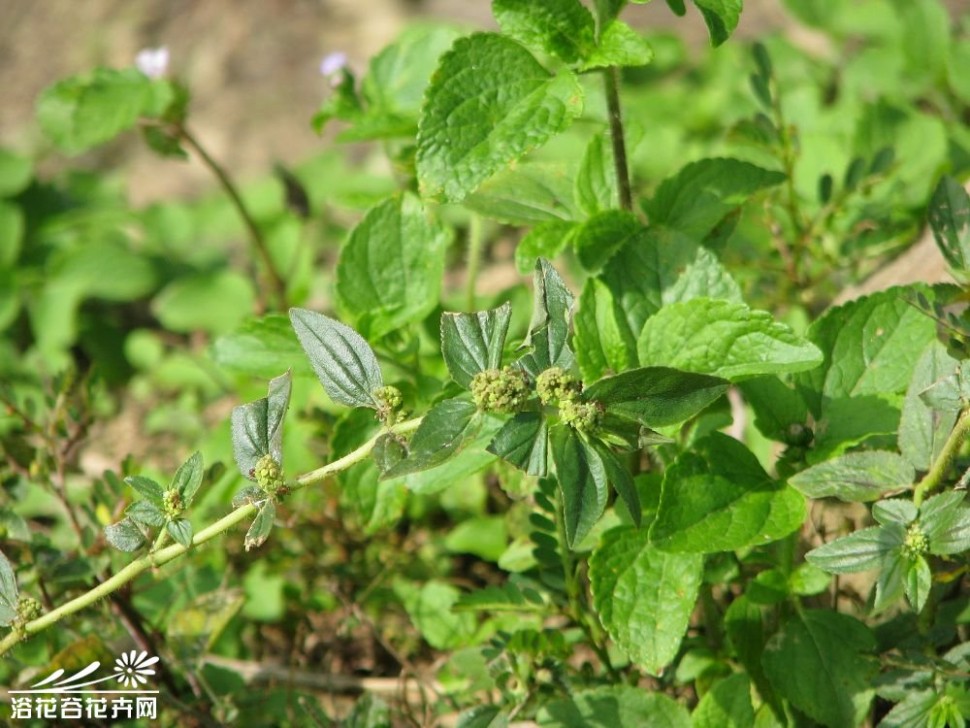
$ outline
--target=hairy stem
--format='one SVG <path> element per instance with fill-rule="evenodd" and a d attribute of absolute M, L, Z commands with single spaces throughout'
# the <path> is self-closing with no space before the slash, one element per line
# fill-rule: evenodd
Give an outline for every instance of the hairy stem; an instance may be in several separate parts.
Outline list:
<path fill-rule="evenodd" d="M 618 71 L 616 67 L 608 67 L 603 72 L 610 129 L 620 203 L 622 210 L 633 211 L 632 195 L 623 127 L 620 102 L 618 90 Z"/>
<path fill-rule="evenodd" d="M 925 476 L 915 487 L 913 501 L 917 508 L 921 505 L 926 495 L 940 484 L 970 433 L 970 407 L 962 411 L 941 452 Z"/>
<path fill-rule="evenodd" d="M 107 597 L 149 569 L 163 565 L 186 553 L 187 549 L 180 544 L 173 544 L 162 549 L 154 550 L 130 563 L 115 574 L 87 592 L 13 631 L 0 640 L 0 655 L 4 654 L 22 639 L 38 633 L 59 622 L 66 617 L 94 604 L 99 600 Z M 322 467 L 297 477 L 290 486 L 291 492 L 316 483 L 367 458 L 383 431 L 345 456 Z M 213 539 L 256 514 L 257 506 L 248 502 L 195 534 L 191 546 L 199 546 Z M 390 428 L 394 433 L 403 434 L 416 430 L 422 418 L 414 418 Z"/>
<path fill-rule="evenodd" d="M 253 247 L 263 263 L 276 299 L 278 310 L 285 311 L 288 307 L 285 281 L 274 263 L 265 238 L 248 209 L 234 183 L 224 167 L 215 160 L 188 129 L 183 124 L 178 127 L 179 135 L 194 151 L 215 176 L 235 207 L 247 230 Z M 265 308 L 262 292 L 259 292 L 261 302 Z"/>

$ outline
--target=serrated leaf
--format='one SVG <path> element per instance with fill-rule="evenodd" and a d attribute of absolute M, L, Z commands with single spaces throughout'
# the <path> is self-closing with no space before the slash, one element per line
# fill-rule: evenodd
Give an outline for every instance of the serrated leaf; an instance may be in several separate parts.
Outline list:
<path fill-rule="evenodd" d="M 69 152 L 78 153 L 109 140 L 121 132 L 134 127 L 139 117 L 150 110 L 152 100 L 151 81 L 139 71 L 133 68 L 120 70 L 103 68 L 86 75 L 67 78 L 44 90 L 38 100 L 37 115 L 40 126 L 48 137 L 59 147 Z"/>
<path fill-rule="evenodd" d="M 592 382 L 606 375 L 625 371 L 636 365 L 636 341 L 625 324 L 622 311 L 615 301 L 609 287 L 597 278 L 591 277 L 586 282 L 574 316 L 574 345 L 576 349 L 576 359 L 584 380 Z"/>
<path fill-rule="evenodd" d="M 806 496 L 812 498 L 834 497 L 847 502 L 865 502 L 879 499 L 887 492 L 911 487 L 917 474 L 910 462 L 896 453 L 885 451 L 858 451 L 840 456 L 803 470 L 790 478 L 788 482 Z"/>
<path fill-rule="evenodd" d="M 618 250 L 642 234 L 643 227 L 634 214 L 623 210 L 607 210 L 593 215 L 577 229 L 572 239 L 578 258 L 585 269 L 592 273 L 598 272 Z"/>
<path fill-rule="evenodd" d="M 624 372 L 615 376 L 604 378 L 588 387 L 582 394 L 583 400 L 599 402 L 604 406 L 607 412 L 631 419 L 650 427 L 656 427 L 681 423 L 695 415 L 713 402 L 727 390 L 728 383 L 723 380 L 700 374 L 688 373 L 665 367 L 645 367 Z"/>
<path fill-rule="evenodd" d="M 244 545 L 246 552 L 259 547 L 266 541 L 273 527 L 276 515 L 276 511 L 275 502 L 271 499 L 267 499 L 260 507 L 251 525 L 246 534 L 244 541 Z"/>
<path fill-rule="evenodd" d="M 506 422 L 489 444 L 487 450 L 530 475 L 545 476 L 547 467 L 547 429 L 546 420 L 541 412 L 524 412 L 517 414 Z"/>
<path fill-rule="evenodd" d="M 781 538 L 798 529 L 805 519 L 805 500 L 797 491 L 772 479 L 762 468 L 754 454 L 738 441 L 720 433 L 714 433 L 697 443 L 691 451 L 683 453 L 665 473 L 659 509 L 650 531 L 651 540 L 658 548 L 677 552 L 710 553 L 762 545 Z"/>
<path fill-rule="evenodd" d="M 935 340 L 928 347 L 917 363 L 903 402 L 899 426 L 898 443 L 900 451 L 914 467 L 922 471 L 927 471 L 939 456 L 956 421 L 960 409 L 958 397 L 952 406 L 942 407 L 928 405 L 924 400 L 924 393 L 932 392 L 939 381 L 953 377 L 959 366 L 958 362 L 947 354 L 945 347 Z"/>
<path fill-rule="evenodd" d="M 709 32 L 712 46 L 717 47 L 726 41 L 735 30 L 741 15 L 743 0 L 692 0 L 703 16 Z"/>
<path fill-rule="evenodd" d="M 125 478 L 125 482 L 146 499 L 157 506 L 162 505 L 163 488 L 156 482 L 148 478 L 141 476 L 130 476 Z"/>
<path fill-rule="evenodd" d="M 970 268 L 970 196 L 961 184 L 951 177 L 945 175 L 938 184 L 930 201 L 928 216 L 937 244 L 949 264 L 957 270 L 964 271 Z"/>
<path fill-rule="evenodd" d="M 336 273 L 336 289 L 342 308 L 354 317 L 362 333 L 373 339 L 425 318 L 438 304 L 445 261 L 445 249 L 450 237 L 449 231 L 432 217 L 415 195 L 406 193 L 390 198 L 370 209 L 353 230 L 341 250 Z"/>
<path fill-rule="evenodd" d="M 531 346 L 531 351 L 518 361 L 528 373 L 534 376 L 555 365 L 567 371 L 573 366 L 574 356 L 568 344 L 571 313 L 574 297 L 554 268 L 544 258 L 537 261 L 534 273 L 534 296 L 533 311 L 527 339 L 523 346 Z"/>
<path fill-rule="evenodd" d="M 511 39 L 492 33 L 479 33 L 458 40 L 442 58 L 426 95 L 418 131 L 416 163 L 422 196 L 459 202 L 491 175 L 566 128 L 583 109 L 583 93 L 573 74 L 565 70 L 554 76 L 544 69 L 527 50 Z"/>
<path fill-rule="evenodd" d="M 556 56 L 567 63 L 574 63 L 588 54 L 595 46 L 594 33 L 595 29 L 592 14 L 577 0 L 549 0 L 539 3 L 528 0 L 493 0 L 492 12 L 503 33 L 531 48 Z"/>
<path fill-rule="evenodd" d="M 204 475 L 203 459 L 201 453 L 196 451 L 177 469 L 170 488 L 175 490 L 180 494 L 184 509 L 189 506 L 202 483 Z M 270 387 L 272 391 L 272 382 Z"/>
<path fill-rule="evenodd" d="M 193 535 L 193 527 L 188 519 L 182 518 L 168 521 L 166 529 L 173 539 L 187 549 L 191 547 Z"/>
<path fill-rule="evenodd" d="M 19 602 L 19 591 L 15 573 L 11 564 L 5 555 L 0 550 L 0 625 L 5 626 L 10 625 L 17 616 L 17 610 Z"/>
<path fill-rule="evenodd" d="M 712 158 L 690 163 L 673 176 L 662 183 L 646 207 L 652 223 L 678 230 L 696 239 L 702 239 L 730 212 L 746 202 L 748 198 L 760 190 L 780 184 L 786 179 L 782 173 L 761 168 L 747 162 L 728 158 Z"/>
<path fill-rule="evenodd" d="M 811 718 L 831 728 L 859 725 L 864 719 L 874 694 L 870 684 L 870 676 L 876 672 L 877 665 L 869 654 L 875 647 L 875 639 L 867 627 L 852 617 L 832 611 L 802 610 L 791 615 L 779 631 L 767 644 L 763 660 L 768 677 L 778 692 Z"/>
<path fill-rule="evenodd" d="M 131 519 L 127 518 L 115 524 L 112 524 L 104 528 L 105 537 L 109 544 L 120 551 L 129 552 L 137 551 L 145 542 L 143 533 Z"/>
<path fill-rule="evenodd" d="M 638 665 L 655 675 L 660 673 L 676 656 L 696 601 L 702 579 L 703 557 L 697 554 L 678 554 L 661 551 L 650 543 L 647 531 L 627 526 L 608 531 L 590 559 L 590 577 L 594 606 L 602 623 L 616 644 Z"/>
<path fill-rule="evenodd" d="M 815 345 L 798 336 L 788 327 L 778 322 L 766 311 L 753 311 L 743 304 L 713 299 L 697 298 L 666 306 L 647 321 L 638 339 L 638 355 L 642 366 L 663 364 L 684 370 L 713 375 L 732 380 L 767 374 L 791 373 L 811 369 L 822 363 L 822 354 Z"/>
<path fill-rule="evenodd" d="M 914 692 L 910 691 L 903 700 L 895 705 L 883 718 L 879 724 L 879 728 L 922 728 L 933 725 L 931 721 L 931 715 L 938 701 L 938 694 L 933 690 L 922 690 Z"/>
<path fill-rule="evenodd" d="M 482 418 L 473 402 L 462 399 L 449 399 L 438 403 L 425 415 L 419 427 L 412 437 L 408 447 L 408 456 L 399 462 L 382 475 L 382 479 L 393 478 L 429 469 L 441 464 L 450 458 L 475 437 L 482 424 Z"/>
<path fill-rule="evenodd" d="M 260 459 L 269 453 L 280 466 L 283 462 L 282 441 L 282 429 L 289 403 L 291 388 L 291 376 L 289 371 L 269 382 L 267 397 L 234 408 L 231 417 L 232 440 L 235 460 L 241 474 L 251 480 L 255 479 L 252 471 Z"/>
<path fill-rule="evenodd" d="M 755 724 L 755 715 L 751 700 L 750 680 L 746 674 L 736 673 L 716 683 L 703 697 L 692 714 L 692 728 L 752 728 Z"/>
<path fill-rule="evenodd" d="M 126 509 L 125 513 L 128 518 L 138 523 L 155 528 L 159 528 L 165 525 L 166 521 L 165 515 L 156 505 L 151 502 L 142 500 L 134 503 Z"/>
<path fill-rule="evenodd" d="M 638 32 L 622 21 L 614 20 L 602 29 L 596 47 L 587 57 L 580 67 L 585 71 L 598 68 L 615 67 L 637 67 L 649 64 L 653 59 L 653 51 L 648 41 Z"/>
<path fill-rule="evenodd" d="M 607 477 L 601 461 L 598 457 L 591 457 L 580 437 L 573 428 L 562 425 L 551 427 L 550 436 L 553 459 L 562 496 L 566 535 L 569 547 L 574 549 L 591 530 L 605 509 L 607 498 Z"/>
<path fill-rule="evenodd" d="M 690 728 L 691 722 L 686 708 L 664 694 L 626 685 L 611 685 L 577 692 L 568 697 L 549 701 L 537 714 L 537 724 L 542 728 L 624 728 L 638 726 L 647 726 L 667 728 Z"/>
<path fill-rule="evenodd" d="M 310 363 L 330 398 L 336 402 L 352 407 L 376 407 L 380 404 L 373 398 L 373 392 L 383 386 L 383 379 L 376 356 L 367 342 L 352 328 L 321 314 L 304 309 L 292 308 L 290 312 L 290 319 Z"/>
<path fill-rule="evenodd" d="M 852 573 L 876 568 L 902 544 L 902 529 L 881 526 L 863 529 L 815 548 L 806 554 L 806 560 L 811 564 L 829 573 Z"/>
<path fill-rule="evenodd" d="M 498 308 L 475 313 L 457 313 L 445 312 L 440 320 L 442 355 L 454 381 L 468 390 L 475 375 L 485 370 L 500 368 L 503 349 L 511 317 L 511 305 L 507 303 Z"/>

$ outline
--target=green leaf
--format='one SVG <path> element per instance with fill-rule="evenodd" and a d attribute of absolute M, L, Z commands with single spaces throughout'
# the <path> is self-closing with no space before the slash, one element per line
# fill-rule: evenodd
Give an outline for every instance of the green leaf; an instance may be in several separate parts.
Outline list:
<path fill-rule="evenodd" d="M 619 208 L 619 200 L 617 187 L 615 163 L 611 138 L 608 132 L 602 132 L 593 137 L 586 148 L 575 183 L 574 193 L 577 205 L 584 213 L 591 216 L 597 213 Z M 552 254 L 543 257 L 554 258 Z"/>
<path fill-rule="evenodd" d="M 462 595 L 453 607 L 457 611 L 463 610 L 480 611 L 510 611 L 519 612 L 536 611 L 540 612 L 545 611 L 546 607 L 541 595 L 535 589 L 529 588 L 521 589 L 515 583 L 509 582 L 501 586 L 490 586 Z"/>
<path fill-rule="evenodd" d="M 382 474 L 386 472 L 407 456 L 407 450 L 404 444 L 392 433 L 385 433 L 380 436 L 376 442 L 372 451 L 372 457 L 378 469 Z"/>
<path fill-rule="evenodd" d="M 163 490 L 162 486 L 156 482 L 148 478 L 140 476 L 130 476 L 125 478 L 125 482 L 141 495 L 153 504 L 159 506 L 162 504 Z"/>
<path fill-rule="evenodd" d="M 277 372 L 291 367 L 296 375 L 310 374 L 312 371 L 288 318 L 282 314 L 270 314 L 265 316 L 246 320 L 234 332 L 218 337 L 213 344 L 211 354 L 216 363 L 232 371 L 268 379 Z"/>
<path fill-rule="evenodd" d="M 129 552 L 137 551 L 145 542 L 143 533 L 131 519 L 126 518 L 116 524 L 112 524 L 104 528 L 105 537 L 109 544 L 120 551 Z"/>
<path fill-rule="evenodd" d="M 716 683 L 703 697 L 692 714 L 692 728 L 751 728 L 755 725 L 754 711 L 751 700 L 750 682 L 748 676 L 742 673 L 736 673 Z"/>
<path fill-rule="evenodd" d="M 492 12 L 503 33 L 531 48 L 555 56 L 568 63 L 574 63 L 589 54 L 595 45 L 594 36 L 595 27 L 592 15 L 578 0 L 549 0 L 539 3 L 528 0 L 493 0 Z"/>
<path fill-rule="evenodd" d="M 676 656 L 690 619 L 702 580 L 703 556 L 695 554 L 677 554 L 661 551 L 649 542 L 647 531 L 628 527 L 609 530 L 590 559 L 590 579 L 594 605 L 602 623 L 616 644 L 638 665 L 655 675 L 660 673 Z"/>
<path fill-rule="evenodd" d="M 884 525 L 894 523 L 905 526 L 917 519 L 918 511 L 913 502 L 905 498 L 893 498 L 876 502 L 872 509 L 872 516 L 879 523 Z"/>
<path fill-rule="evenodd" d="M 725 42 L 736 29 L 741 13 L 743 4 L 742 0 L 692 0 L 703 16 L 708 28 L 712 46 L 716 47 Z"/>
<path fill-rule="evenodd" d="M 933 496 L 923 503 L 919 510 L 919 518 L 920 524 L 929 541 L 929 552 L 935 555 L 945 555 L 958 554 L 970 549 L 970 509 L 965 502 L 965 493 L 961 491 L 952 491 Z"/>
<path fill-rule="evenodd" d="M 26 189 L 33 177 L 33 163 L 29 158 L 4 148 L 0 148 L 0 198 L 13 197 Z"/>
<path fill-rule="evenodd" d="M 549 701 L 537 714 L 537 723 L 542 728 L 623 728 L 639 726 L 650 726 L 660 728 L 690 728 L 691 722 L 686 708 L 664 694 L 626 685 L 611 685 L 577 692 L 569 697 Z"/>
<path fill-rule="evenodd" d="M 755 685 L 759 694 L 778 716 L 782 713 L 772 687 L 766 676 L 762 661 L 763 652 L 766 641 L 765 626 L 761 608 L 750 600 L 747 596 L 742 594 L 731 603 L 724 615 L 724 628 L 735 655 Z"/>
<path fill-rule="evenodd" d="M 625 505 L 636 526 L 640 527 L 642 519 L 642 508 L 637 488 L 628 468 L 623 464 L 606 444 L 596 439 L 591 442 L 583 441 L 584 446 L 590 459 L 599 458 L 608 481 L 613 487 Z"/>
<path fill-rule="evenodd" d="M 876 672 L 876 664 L 868 654 L 875 648 L 875 640 L 870 630 L 855 618 L 833 611 L 803 610 L 792 615 L 767 645 L 763 659 L 767 674 L 776 690 L 800 710 L 816 721 L 832 728 L 859 725 L 864 719 L 874 694 L 870 684 L 870 676 Z"/>
<path fill-rule="evenodd" d="M 514 41 L 496 34 L 479 33 L 459 40 L 443 57 L 429 87 L 419 125 L 416 162 L 421 196 L 459 202 L 479 186 L 485 179 L 566 128 L 583 109 L 583 93 L 575 77 L 565 69 L 555 76 L 550 75 L 528 51 Z"/>
<path fill-rule="evenodd" d="M 568 344 L 571 314 L 574 297 L 554 268 L 545 259 L 538 259 L 534 274 L 534 302 L 528 337 L 524 345 L 533 347 L 531 351 L 518 361 L 526 371 L 534 377 L 546 369 L 556 366 L 568 371 L 574 363 L 574 356 Z"/>
<path fill-rule="evenodd" d="M 932 583 L 932 573 L 929 565 L 923 555 L 919 555 L 914 559 L 909 559 L 902 557 L 906 561 L 904 565 L 905 571 L 904 580 L 906 597 L 916 612 L 921 612 L 927 601 Z"/>
<path fill-rule="evenodd" d="M 546 418 L 539 412 L 523 412 L 517 414 L 505 423 L 488 446 L 487 450 L 529 474 L 537 476 L 545 476 L 547 468 L 547 452 L 548 444 Z"/>
<path fill-rule="evenodd" d="M 67 78 L 44 90 L 38 101 L 37 110 L 38 121 L 45 134 L 59 147 L 69 152 L 78 153 L 109 140 L 121 132 L 133 127 L 141 115 L 149 111 L 152 102 L 151 81 L 135 68 L 122 70 L 98 69 L 87 75 Z"/>
<path fill-rule="evenodd" d="M 638 339 L 638 353 L 641 365 L 646 366 L 663 364 L 688 371 L 714 375 L 731 380 L 760 375 L 802 371 L 816 367 L 822 362 L 821 352 L 814 345 L 798 336 L 788 327 L 774 320 L 768 312 L 753 311 L 743 304 L 704 298 L 695 299 L 666 306 L 647 321 Z"/>
<path fill-rule="evenodd" d="M 450 458 L 475 437 L 482 424 L 482 419 L 473 403 L 464 399 L 448 399 L 436 404 L 424 417 L 408 446 L 408 456 L 399 462 L 382 475 L 382 479 L 397 477 L 429 469 L 443 463 Z"/>
<path fill-rule="evenodd" d="M 960 407 L 958 399 L 949 407 L 932 407 L 924 401 L 923 394 L 933 389 L 937 383 L 953 375 L 958 369 L 959 363 L 947 354 L 946 349 L 939 341 L 932 341 L 917 363 L 903 402 L 899 426 L 898 443 L 901 454 L 916 468 L 927 472 L 939 456 L 955 424 Z"/>
<path fill-rule="evenodd" d="M 498 308 L 476 313 L 444 313 L 441 318 L 441 348 L 443 357 L 454 381 L 468 390 L 475 375 L 485 370 L 500 368 L 505 340 L 511 318 L 511 305 L 507 303 Z"/>
<path fill-rule="evenodd" d="M 807 427 L 808 417 L 808 409 L 799 392 L 776 376 L 766 376 L 743 381 L 739 386 L 748 405 L 754 410 L 756 427 L 768 438 L 791 444 L 807 444 L 799 441 L 811 435 Z"/>
<path fill-rule="evenodd" d="M 573 167 L 561 162 L 533 162 L 525 161 L 500 171 L 480 185 L 476 191 L 465 199 L 463 206 L 488 218 L 512 225 L 531 225 L 546 222 L 575 220 L 576 214 L 573 205 Z M 534 261 L 530 261 L 525 271 L 531 270 Z"/>
<path fill-rule="evenodd" d="M 268 396 L 247 404 L 238 406 L 233 409 L 231 419 L 231 427 L 234 456 L 240 473 L 251 480 L 255 477 L 250 473 L 262 457 L 269 453 L 279 466 L 283 464 L 282 429 L 289 403 L 291 388 L 291 373 L 287 372 L 270 381 L 268 388 Z M 201 469 L 201 455 L 199 465 Z"/>
<path fill-rule="evenodd" d="M 456 613 L 451 609 L 461 596 L 458 589 L 441 581 L 431 580 L 420 586 L 400 579 L 394 582 L 394 591 L 401 600 L 412 621 L 426 641 L 434 648 L 444 650 L 462 647 L 470 642 L 476 631 L 476 617 L 470 613 Z"/>
<path fill-rule="evenodd" d="M 188 519 L 180 518 L 181 519 L 172 520 L 167 523 L 166 529 L 173 539 L 187 549 L 192 546 L 193 530 L 191 523 Z"/>
<path fill-rule="evenodd" d="M 573 241 L 580 262 L 587 271 L 594 273 L 600 270 L 616 252 L 642 233 L 643 227 L 634 214 L 623 210 L 608 210 L 593 215 L 576 230 Z"/>
<path fill-rule="evenodd" d="M 276 515 L 276 509 L 275 504 L 272 498 L 268 498 L 260 506 L 252 523 L 247 531 L 244 541 L 244 547 L 246 551 L 258 548 L 266 541 L 273 527 Z"/>
<path fill-rule="evenodd" d="M 200 329 L 217 334 L 235 329 L 252 310 L 255 293 L 250 279 L 234 271 L 222 269 L 178 278 L 163 288 L 152 301 L 152 311 L 167 329 L 179 332 L 193 332 Z"/>
<path fill-rule="evenodd" d="M 24 215 L 22 210 L 19 206 L 0 200 L 0 268 L 13 267 L 19 257 L 25 228 Z"/>
<path fill-rule="evenodd" d="M 549 220 L 537 224 L 521 238 L 516 248 L 515 255 L 516 267 L 519 272 L 524 274 L 533 270 L 539 258 L 553 259 L 570 243 L 573 235 L 578 228 L 575 223 L 561 220 Z"/>
<path fill-rule="evenodd" d="M 406 193 L 386 200 L 370 210 L 352 232 L 341 251 L 337 266 L 336 288 L 341 306 L 355 318 L 361 331 L 370 338 L 378 338 L 407 324 L 422 320 L 437 306 L 444 267 L 445 248 L 450 238 L 448 230 L 432 218 L 416 196 Z"/>
<path fill-rule="evenodd" d="M 575 548 L 591 530 L 605 509 L 607 498 L 607 478 L 601 459 L 591 456 L 579 435 L 573 428 L 561 424 L 550 429 L 552 453 L 563 501 L 566 536 L 570 548 Z"/>
<path fill-rule="evenodd" d="M 304 309 L 294 308 L 290 310 L 290 319 L 302 346 L 316 374 L 330 398 L 336 402 L 352 407 L 378 407 L 379 403 L 374 399 L 373 392 L 383 386 L 383 380 L 376 356 L 366 341 L 351 328 L 335 320 L 318 313 Z"/>
<path fill-rule="evenodd" d="M 583 71 L 607 67 L 637 67 L 649 64 L 653 59 L 653 51 L 647 40 L 638 32 L 622 21 L 614 20 L 601 31 L 597 46 L 581 65 Z"/>
<path fill-rule="evenodd" d="M 17 616 L 17 610 L 19 603 L 19 591 L 14 570 L 6 556 L 0 550 L 0 625 L 5 626 L 10 625 Z"/>
<path fill-rule="evenodd" d="M 582 394 L 583 400 L 599 402 L 605 407 L 607 412 L 638 421 L 645 426 L 654 427 L 677 424 L 697 414 L 721 396 L 727 389 L 728 384 L 724 380 L 700 374 L 688 373 L 665 367 L 645 367 L 624 372 L 615 376 L 604 378 L 587 388 Z"/>
<path fill-rule="evenodd" d="M 673 176 L 664 181 L 646 206 L 651 223 L 676 229 L 697 239 L 703 238 L 730 212 L 743 204 L 757 191 L 780 184 L 786 179 L 782 173 L 763 169 L 747 162 L 728 158 L 713 158 L 690 163 Z"/>
<path fill-rule="evenodd" d="M 762 468 L 754 454 L 738 441 L 721 433 L 714 433 L 696 443 L 692 451 L 683 453 L 665 473 L 659 509 L 650 531 L 651 541 L 663 550 L 709 553 L 762 545 L 781 538 L 798 529 L 805 519 L 805 499 L 794 489 L 773 480 Z"/>
<path fill-rule="evenodd" d="M 485 705 L 481 705 L 461 713 L 458 718 L 458 722 L 456 728 L 508 728 L 508 717 L 501 713 L 501 708 L 497 706 Z"/>
<path fill-rule="evenodd" d="M 496 562 L 505 551 L 508 545 L 508 531 L 504 517 L 500 516 L 478 516 L 461 522 L 448 533 L 444 540 L 444 547 L 451 553 L 472 554 L 486 561 Z"/>
<path fill-rule="evenodd" d="M 127 517 L 136 522 L 154 528 L 159 528 L 165 525 L 167 521 L 165 514 L 154 504 L 148 501 L 141 500 L 134 503 L 126 509 L 125 514 Z"/>
<path fill-rule="evenodd" d="M 197 451 L 190 456 L 178 469 L 173 479 L 171 488 L 176 490 L 182 498 L 183 507 L 187 508 L 191 503 L 202 482 L 204 474 L 203 456 Z M 288 403 L 289 374 L 278 379 L 285 379 L 287 391 L 286 398 Z M 273 382 L 270 387 L 272 393 Z"/>
<path fill-rule="evenodd" d="M 858 531 L 816 548 L 806 554 L 806 560 L 811 564 L 829 573 L 852 573 L 876 568 L 901 545 L 904 533 L 902 528 L 872 527 Z"/>
<path fill-rule="evenodd" d="M 636 342 L 623 320 L 623 312 L 615 301 L 609 288 L 598 278 L 592 277 L 587 280 L 574 316 L 574 345 L 576 349 L 576 359 L 584 380 L 594 381 L 604 376 L 625 371 L 636 365 Z"/>
<path fill-rule="evenodd" d="M 933 690 L 909 691 L 903 700 L 895 705 L 883 718 L 879 724 L 880 728 L 921 728 L 934 725 L 931 721 L 931 715 L 938 702 L 938 694 Z"/>
<path fill-rule="evenodd" d="M 896 453 L 885 451 L 861 451 L 848 453 L 803 470 L 790 478 L 789 483 L 810 498 L 835 497 L 846 502 L 861 502 L 877 500 L 887 492 L 912 487 L 916 474 L 910 462 Z"/>

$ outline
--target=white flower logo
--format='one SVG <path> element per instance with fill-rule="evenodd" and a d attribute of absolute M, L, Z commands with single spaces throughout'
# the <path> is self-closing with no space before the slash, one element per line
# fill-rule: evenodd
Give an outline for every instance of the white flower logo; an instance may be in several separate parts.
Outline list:
<path fill-rule="evenodd" d="M 114 671 L 118 680 L 127 687 L 135 686 L 139 683 L 144 684 L 148 682 L 145 676 L 155 675 L 155 670 L 150 667 L 160 660 L 157 656 L 149 657 L 146 652 L 137 653 L 133 650 L 128 653 L 122 653 L 121 657 L 115 660 L 116 664 Z"/>

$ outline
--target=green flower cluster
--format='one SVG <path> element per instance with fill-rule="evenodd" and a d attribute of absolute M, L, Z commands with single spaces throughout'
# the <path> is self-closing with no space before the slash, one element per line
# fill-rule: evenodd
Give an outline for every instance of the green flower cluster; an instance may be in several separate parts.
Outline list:
<path fill-rule="evenodd" d="M 14 620 L 13 625 L 14 629 L 22 628 L 29 622 L 37 618 L 41 615 L 43 610 L 40 602 L 31 597 L 21 596 L 17 605 L 17 616 Z"/>
<path fill-rule="evenodd" d="M 253 476 L 260 488 L 270 495 L 274 494 L 284 486 L 284 480 L 281 467 L 270 454 L 265 454 L 257 463 L 253 470 Z"/>
<path fill-rule="evenodd" d="M 596 401 L 586 402 L 579 399 L 578 395 L 573 395 L 560 400 L 559 407 L 559 412 L 562 422 L 581 432 L 592 434 L 596 432 L 602 420 L 603 412 L 602 406 Z"/>
<path fill-rule="evenodd" d="M 902 552 L 909 560 L 915 560 L 920 556 L 927 553 L 929 549 L 929 539 L 922 530 L 918 523 L 914 522 L 907 527 L 906 534 L 902 546 Z"/>
<path fill-rule="evenodd" d="M 544 404 L 554 405 L 563 400 L 575 398 L 580 392 L 582 388 L 581 383 L 560 367 L 552 367 L 539 374 L 536 380 L 536 388 L 540 401 Z"/>
<path fill-rule="evenodd" d="M 530 388 L 526 373 L 520 369 L 508 366 L 501 370 L 491 369 L 480 372 L 474 376 L 471 386 L 474 401 L 479 410 L 512 413 L 521 411 L 530 396 Z"/>
<path fill-rule="evenodd" d="M 177 519 L 184 509 L 184 505 L 180 493 L 176 490 L 172 489 L 166 491 L 163 495 L 163 510 L 166 517 L 170 519 Z"/>
<path fill-rule="evenodd" d="M 377 415 L 378 419 L 386 426 L 390 426 L 404 419 L 404 413 L 400 411 L 403 404 L 403 398 L 399 389 L 390 385 L 386 385 L 374 390 L 373 395 L 378 402 Z"/>

